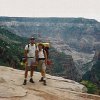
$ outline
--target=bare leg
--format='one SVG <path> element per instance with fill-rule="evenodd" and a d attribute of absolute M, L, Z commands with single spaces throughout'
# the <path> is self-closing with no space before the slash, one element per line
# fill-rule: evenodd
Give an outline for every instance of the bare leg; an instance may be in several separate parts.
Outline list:
<path fill-rule="evenodd" d="M 30 77 L 31 77 L 30 80 L 31 83 L 34 83 L 33 78 L 32 79 L 34 71 L 34 67 L 32 66 L 31 66 Z"/>
<path fill-rule="evenodd" d="M 26 85 L 27 84 L 27 80 L 28 72 L 28 66 L 26 66 L 25 73 L 25 77 L 23 85 Z"/>
<path fill-rule="evenodd" d="M 30 77 L 33 77 L 34 69 L 33 65 L 31 68 L 30 75 Z"/>
<path fill-rule="evenodd" d="M 44 77 L 45 79 L 46 75 L 46 72 L 43 70 L 41 70 L 41 74 L 43 78 Z"/>
<path fill-rule="evenodd" d="M 44 69 L 43 71 L 42 69 L 41 74 L 43 78 L 43 84 L 46 85 L 46 73 Z"/>
<path fill-rule="evenodd" d="M 25 72 L 25 79 L 27 79 L 28 73 L 28 67 L 30 66 L 26 65 Z"/>
<path fill-rule="evenodd" d="M 28 74 L 28 70 L 25 70 L 25 80 L 27 78 Z"/>

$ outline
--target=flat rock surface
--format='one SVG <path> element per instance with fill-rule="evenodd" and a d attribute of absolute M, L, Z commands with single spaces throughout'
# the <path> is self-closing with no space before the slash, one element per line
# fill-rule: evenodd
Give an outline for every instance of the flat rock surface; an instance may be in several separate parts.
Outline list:
<path fill-rule="evenodd" d="M 72 80 L 66 79 L 65 79 L 61 77 L 52 76 L 47 74 L 47 86 L 44 86 L 43 83 L 40 83 L 39 80 L 41 78 L 41 74 L 37 72 L 34 73 L 34 79 L 35 83 L 33 84 L 28 81 L 27 84 L 28 85 L 23 86 L 24 75 L 24 71 L 14 69 L 3 66 L 0 66 L 0 100 L 100 100 L 100 96 L 93 95 L 91 94 L 87 94 L 86 91 L 87 91 L 86 87 Z M 29 81 L 29 78 L 28 79 Z"/>

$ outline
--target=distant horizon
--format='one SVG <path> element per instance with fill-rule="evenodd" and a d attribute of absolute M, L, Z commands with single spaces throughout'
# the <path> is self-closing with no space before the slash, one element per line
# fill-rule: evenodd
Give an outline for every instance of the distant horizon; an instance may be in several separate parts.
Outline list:
<path fill-rule="evenodd" d="M 33 17 L 31 18 L 38 17 L 51 17 L 66 18 L 70 18 L 68 17 L 75 18 L 79 18 L 94 19 L 98 21 L 99 23 L 100 21 L 100 0 L 0 0 L 0 16 L 17 17 Z"/>
<path fill-rule="evenodd" d="M 0 17 L 4 17 L 13 18 L 11 17 L 20 18 L 82 18 L 86 19 L 97 20 L 95 21 L 100 22 L 100 20 L 94 19 L 96 18 L 92 18 L 80 17 L 58 17 L 60 16 L 56 17 L 52 17 L 54 16 L 49 17 L 41 16 L 43 17 L 38 17 L 26 16 L 0 16 Z"/>

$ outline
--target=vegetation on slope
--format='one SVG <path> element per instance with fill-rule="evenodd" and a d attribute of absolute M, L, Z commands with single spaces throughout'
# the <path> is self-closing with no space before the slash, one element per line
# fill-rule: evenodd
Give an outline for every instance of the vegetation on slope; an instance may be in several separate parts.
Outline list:
<path fill-rule="evenodd" d="M 27 40 L 26 38 L 23 38 L 16 35 L 12 33 L 4 28 L 0 27 L 0 65 L 4 65 L 9 66 L 16 68 L 20 68 L 18 69 L 22 68 L 20 66 L 20 60 L 23 54 L 23 49 L 25 44 Z"/>

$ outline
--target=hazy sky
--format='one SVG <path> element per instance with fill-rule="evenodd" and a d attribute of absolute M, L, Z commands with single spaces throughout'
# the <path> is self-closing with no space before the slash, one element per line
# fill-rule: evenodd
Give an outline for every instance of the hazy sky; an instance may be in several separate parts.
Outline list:
<path fill-rule="evenodd" d="M 0 0 L 0 16 L 19 16 L 23 17 L 21 16 L 28 17 L 79 17 L 92 18 L 96 19 L 100 21 L 100 0 Z"/>

